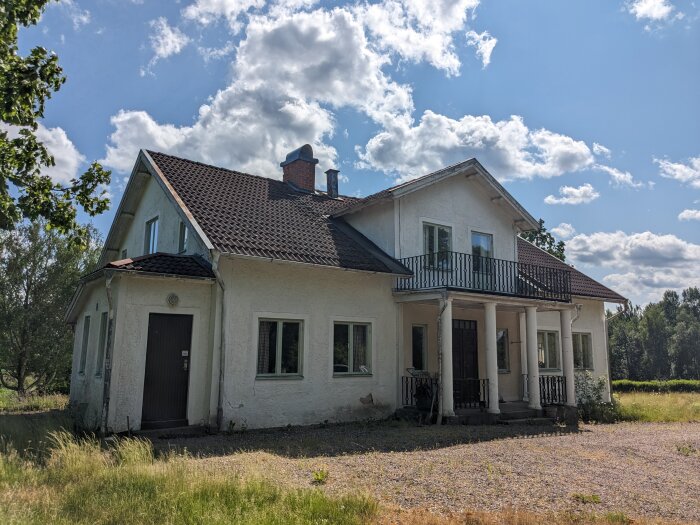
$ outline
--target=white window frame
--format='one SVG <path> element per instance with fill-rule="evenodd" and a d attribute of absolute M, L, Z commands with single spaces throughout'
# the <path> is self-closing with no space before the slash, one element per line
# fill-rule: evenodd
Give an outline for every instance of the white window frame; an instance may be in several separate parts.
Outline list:
<path fill-rule="evenodd" d="M 90 315 L 85 315 L 83 321 L 82 332 L 81 349 L 79 361 L 79 375 L 84 376 L 85 374 L 86 367 L 90 333 Z"/>
<path fill-rule="evenodd" d="M 510 352 L 509 347 L 510 343 L 509 338 L 509 330 L 506 328 L 498 328 L 497 331 L 497 349 L 498 347 L 498 336 L 501 332 L 505 332 L 505 353 L 506 367 L 504 368 L 498 367 L 498 372 L 502 374 L 507 374 L 511 372 L 510 363 Z M 498 356 L 498 350 L 497 353 Z"/>
<path fill-rule="evenodd" d="M 373 355 L 372 332 L 372 321 L 366 321 L 344 320 L 338 319 L 333 321 L 331 335 L 331 345 L 332 353 L 331 357 L 334 377 L 358 376 L 363 377 L 372 376 L 373 370 Z M 348 326 L 348 372 L 335 372 L 335 341 L 334 339 L 335 327 L 338 325 Z M 354 326 L 367 326 L 367 332 L 366 336 L 367 340 L 367 360 L 369 368 L 368 372 L 357 372 L 353 371 L 354 367 Z"/>
<path fill-rule="evenodd" d="M 593 344 L 592 333 L 588 332 L 572 332 L 572 345 L 574 352 L 574 364 L 575 370 L 579 370 L 584 371 L 589 370 L 594 370 L 593 355 Z M 587 336 L 590 342 L 590 367 L 576 367 L 574 339 L 580 338 L 579 346 L 582 352 L 581 358 L 582 356 L 581 362 L 584 363 L 585 361 L 583 352 L 584 348 L 582 343 L 583 341 L 583 336 Z"/>
<path fill-rule="evenodd" d="M 189 234 L 189 230 L 187 226 L 184 221 L 180 221 L 179 229 L 178 242 L 178 253 L 186 253 L 187 249 Z"/>
<path fill-rule="evenodd" d="M 544 339 L 545 349 L 544 347 L 545 364 L 546 366 L 539 367 L 539 371 L 561 371 L 561 360 L 562 362 L 561 347 L 560 335 L 557 330 L 547 329 L 542 329 L 537 331 L 538 334 L 542 333 L 545 334 Z M 549 338 L 547 334 L 555 334 L 555 338 L 557 349 L 557 354 L 558 366 L 554 367 L 549 366 L 548 360 L 549 352 L 548 344 Z M 539 353 L 539 341 L 538 343 L 538 355 Z M 539 365 L 539 354 L 538 356 L 538 367 Z"/>
<path fill-rule="evenodd" d="M 103 374 L 104 360 L 107 340 L 109 320 L 108 316 L 108 312 L 102 312 L 100 318 L 100 328 L 97 351 L 96 353 L 95 378 L 101 378 Z"/>
<path fill-rule="evenodd" d="M 434 245 L 433 247 L 436 260 L 428 262 L 428 267 L 435 269 L 449 269 L 449 258 L 447 264 L 441 267 L 437 260 L 437 256 L 439 245 L 439 240 L 438 229 L 442 228 L 448 231 L 448 236 L 449 244 L 447 252 L 453 251 L 454 241 L 454 230 L 453 225 L 443 224 L 429 220 L 421 220 L 421 227 L 420 234 L 422 238 L 422 244 L 423 248 L 422 255 L 426 256 L 431 255 L 425 241 L 425 230 L 427 226 L 435 229 L 434 240 Z"/>
<path fill-rule="evenodd" d="M 424 324 L 416 323 L 411 325 L 411 353 L 412 365 L 416 370 L 423 371 L 428 371 L 428 325 Z M 422 347 L 422 355 L 423 367 L 419 368 L 415 366 L 417 365 L 413 362 L 413 328 L 423 328 Z"/>
<path fill-rule="evenodd" d="M 303 375 L 305 328 L 305 323 L 304 319 L 294 318 L 283 318 L 275 317 L 261 316 L 256 318 L 255 324 L 256 330 L 256 354 L 255 367 L 256 379 L 272 379 L 276 378 L 291 379 L 302 379 Z M 260 350 L 259 331 L 261 322 L 277 322 L 276 360 L 275 373 L 258 373 L 258 365 Z M 281 373 L 282 359 L 282 344 L 283 340 L 282 333 L 282 325 L 285 323 L 299 323 L 299 342 L 298 371 L 293 373 Z"/>
<path fill-rule="evenodd" d="M 145 222 L 144 249 L 144 255 L 147 255 L 158 252 L 158 240 L 159 218 L 160 217 L 156 216 Z"/>

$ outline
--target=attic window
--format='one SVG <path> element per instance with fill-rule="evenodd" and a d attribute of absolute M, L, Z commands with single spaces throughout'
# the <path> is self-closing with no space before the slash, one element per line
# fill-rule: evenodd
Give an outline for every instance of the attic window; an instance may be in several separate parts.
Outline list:
<path fill-rule="evenodd" d="M 156 217 L 146 222 L 145 232 L 144 247 L 144 255 L 155 253 L 157 251 L 158 239 L 158 217 Z"/>

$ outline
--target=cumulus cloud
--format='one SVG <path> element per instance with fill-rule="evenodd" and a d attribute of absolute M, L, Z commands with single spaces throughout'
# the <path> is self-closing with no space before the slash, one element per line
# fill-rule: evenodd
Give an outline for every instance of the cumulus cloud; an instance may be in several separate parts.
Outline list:
<path fill-rule="evenodd" d="M 695 220 L 700 221 L 700 210 L 686 209 L 677 216 L 680 221 L 688 221 Z"/>
<path fill-rule="evenodd" d="M 589 203 L 598 198 L 600 195 L 589 182 L 577 187 L 565 186 L 559 187 L 559 196 L 550 195 L 545 198 L 544 202 L 551 205 L 558 204 L 563 204 L 576 205 Z"/>
<path fill-rule="evenodd" d="M 475 47 L 477 56 L 481 59 L 483 68 L 486 68 L 490 63 L 492 53 L 497 43 L 497 39 L 491 36 L 489 32 L 485 31 L 479 34 L 472 30 L 467 32 L 467 44 L 470 46 Z"/>
<path fill-rule="evenodd" d="M 208 25 L 222 18 L 227 20 L 231 29 L 234 33 L 238 33 L 242 26 L 242 16 L 252 9 L 261 9 L 265 4 L 265 0 L 197 0 L 195 3 L 188 6 L 182 11 L 183 17 L 197 22 L 203 25 Z"/>
<path fill-rule="evenodd" d="M 551 232 L 556 236 L 562 239 L 567 239 L 573 236 L 576 232 L 575 228 L 571 224 L 567 223 L 560 223 L 559 225 L 551 229 Z"/>
<path fill-rule="evenodd" d="M 677 162 L 672 162 L 666 159 L 654 159 L 654 162 L 659 165 L 661 177 L 673 179 L 685 184 L 688 184 L 692 187 L 700 189 L 700 156 L 688 159 L 687 163 Z"/>
<path fill-rule="evenodd" d="M 152 32 L 149 38 L 154 55 L 150 61 L 147 69 L 142 69 L 141 74 L 143 75 L 153 67 L 159 60 L 178 54 L 190 43 L 191 39 L 178 28 L 169 26 L 166 17 L 160 17 L 149 22 Z"/>
<path fill-rule="evenodd" d="M 628 234 L 621 231 L 614 232 L 600 232 L 588 235 L 580 234 L 567 241 L 567 258 L 575 263 L 616 269 L 615 273 L 608 274 L 603 280 L 622 295 L 631 296 L 647 301 L 655 300 L 668 288 L 679 290 L 687 287 L 700 285 L 700 245 L 690 243 L 670 234 L 663 235 L 647 232 Z"/>
<path fill-rule="evenodd" d="M 676 8 L 667 0 L 630 0 L 627 5 L 628 12 L 634 15 L 637 20 L 644 20 L 659 21 L 669 19 Z"/>
<path fill-rule="evenodd" d="M 600 164 L 596 164 L 594 167 L 598 170 L 608 174 L 611 178 L 611 183 L 616 187 L 628 187 L 638 189 L 648 186 L 643 182 L 635 180 L 631 173 L 627 171 L 622 171 L 616 168 Z M 653 186 L 651 183 L 649 187 Z"/>
<path fill-rule="evenodd" d="M 611 156 L 611 150 L 604 146 L 596 142 L 594 142 L 592 146 L 593 153 L 597 156 L 602 156 L 606 158 L 610 158 Z"/>

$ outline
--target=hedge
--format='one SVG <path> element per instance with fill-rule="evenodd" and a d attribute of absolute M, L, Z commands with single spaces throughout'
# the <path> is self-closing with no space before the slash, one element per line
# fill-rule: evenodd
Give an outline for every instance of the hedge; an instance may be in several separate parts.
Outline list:
<path fill-rule="evenodd" d="M 624 380 L 616 380 L 612 381 L 613 391 L 618 392 L 700 392 L 700 380 L 682 380 L 678 379 L 662 381 L 663 380 L 641 381 Z"/>

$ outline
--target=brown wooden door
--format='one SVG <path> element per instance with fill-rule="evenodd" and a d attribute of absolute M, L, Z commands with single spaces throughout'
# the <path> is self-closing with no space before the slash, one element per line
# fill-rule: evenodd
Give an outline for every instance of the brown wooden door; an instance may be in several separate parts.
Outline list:
<path fill-rule="evenodd" d="M 187 426 L 187 404 L 189 369 L 192 333 L 192 315 L 159 314 L 151 313 L 149 318 L 146 363 L 144 382 L 141 429 L 145 429 Z"/>
<path fill-rule="evenodd" d="M 478 379 L 477 327 L 476 321 L 454 319 L 452 333 L 453 380 L 454 403 L 456 407 L 479 400 L 479 381 L 467 381 L 471 379 Z"/>

